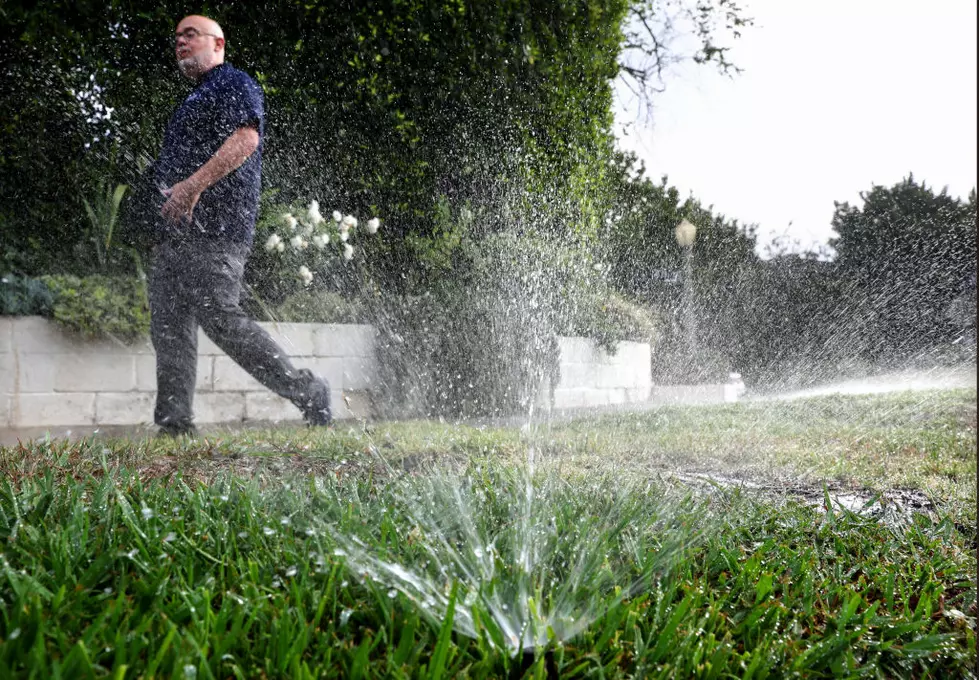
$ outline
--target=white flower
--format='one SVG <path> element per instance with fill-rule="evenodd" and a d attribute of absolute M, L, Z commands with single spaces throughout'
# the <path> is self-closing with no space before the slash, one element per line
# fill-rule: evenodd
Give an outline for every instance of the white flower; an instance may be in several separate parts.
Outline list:
<path fill-rule="evenodd" d="M 370 219 L 367 223 L 367 230 L 369 234 L 374 234 L 378 231 L 380 224 L 379 218 L 374 218 Z"/>
<path fill-rule="evenodd" d="M 299 267 L 299 276 L 305 286 L 310 285 L 313 279 L 313 275 L 311 271 L 304 265 Z"/>
<path fill-rule="evenodd" d="M 340 223 L 343 218 L 342 214 L 338 211 L 334 210 L 332 214 L 333 221 Z"/>
<path fill-rule="evenodd" d="M 357 226 L 357 219 L 351 215 L 347 215 L 343 217 L 341 224 L 341 230 L 344 226 L 347 229 L 353 228 Z"/>
<path fill-rule="evenodd" d="M 294 249 L 299 250 L 304 247 L 304 240 L 301 235 L 296 235 L 290 239 L 290 243 Z"/>
<path fill-rule="evenodd" d="M 279 241 L 275 247 L 276 251 L 280 253 L 284 252 L 285 246 L 284 242 Z"/>
<path fill-rule="evenodd" d="M 298 221 L 291 213 L 287 213 L 283 218 L 283 220 L 290 230 L 294 231 L 297 227 Z"/>
<path fill-rule="evenodd" d="M 312 242 L 318 249 L 323 250 L 329 242 L 329 234 L 317 234 L 312 237 Z"/>
<path fill-rule="evenodd" d="M 340 240 L 343 242 L 347 242 L 349 238 L 349 232 L 345 230 L 344 230 L 340 232 Z"/>
<path fill-rule="evenodd" d="M 277 249 L 280 244 L 281 246 L 282 240 L 277 233 L 272 233 L 269 237 L 265 245 L 265 249 L 270 252 Z"/>
<path fill-rule="evenodd" d="M 348 244 L 344 244 L 343 255 L 344 259 L 348 261 L 352 260 L 354 252 L 354 247 Z"/>
<path fill-rule="evenodd" d="M 318 201 L 312 200 L 308 209 L 308 217 L 310 222 L 315 226 L 317 226 L 324 221 L 319 209 Z"/>

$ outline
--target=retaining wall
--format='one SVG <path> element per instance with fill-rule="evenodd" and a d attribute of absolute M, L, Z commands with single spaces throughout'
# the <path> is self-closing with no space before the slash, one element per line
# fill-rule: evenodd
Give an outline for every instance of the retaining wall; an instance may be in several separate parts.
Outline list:
<path fill-rule="evenodd" d="M 0 318 L 0 428 L 79 425 L 128 425 L 151 423 L 156 389 L 155 356 L 148 338 L 129 345 L 106 340 L 88 341 L 60 329 L 57 325 L 41 317 Z M 339 419 L 364 415 L 367 409 L 365 394 L 369 391 L 374 375 L 374 328 L 366 325 L 282 324 L 261 324 L 300 367 L 309 367 L 330 381 L 334 413 Z M 267 390 L 239 367 L 201 332 L 198 343 L 197 387 L 194 404 L 197 423 L 221 423 L 251 421 L 301 420 L 300 412 L 290 403 Z"/>
<path fill-rule="evenodd" d="M 131 345 L 106 340 L 89 341 L 69 333 L 42 317 L 0 317 L 0 429 L 49 427 L 135 425 L 151 423 L 156 389 L 155 356 L 148 338 Z M 330 381 L 334 414 L 339 419 L 371 416 L 370 393 L 376 379 L 375 329 L 368 325 L 261 323 L 299 367 L 308 367 Z M 584 338 L 560 338 L 560 381 L 541 392 L 542 405 L 564 408 L 605 406 L 647 401 L 650 394 L 650 349 L 647 344 L 623 342 L 612 356 Z M 301 415 L 292 404 L 263 388 L 200 332 L 195 414 L 197 424 L 255 421 L 300 421 Z"/>
<path fill-rule="evenodd" d="M 543 385 L 538 402 L 541 406 L 559 409 L 611 406 L 647 401 L 651 390 L 651 357 L 649 344 L 630 342 L 620 342 L 615 353 L 610 354 L 600 348 L 590 339 L 575 337 L 559 337 L 558 342 L 560 353 L 560 376 L 557 385 Z M 553 386 L 553 403 L 549 398 Z"/>

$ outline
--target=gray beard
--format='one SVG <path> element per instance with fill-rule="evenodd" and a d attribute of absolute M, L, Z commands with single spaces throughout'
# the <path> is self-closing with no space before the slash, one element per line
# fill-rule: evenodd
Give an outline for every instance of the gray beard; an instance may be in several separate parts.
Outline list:
<path fill-rule="evenodd" d="M 196 79 L 199 74 L 200 67 L 196 57 L 191 56 L 177 61 L 177 64 L 181 74 L 190 79 Z"/>

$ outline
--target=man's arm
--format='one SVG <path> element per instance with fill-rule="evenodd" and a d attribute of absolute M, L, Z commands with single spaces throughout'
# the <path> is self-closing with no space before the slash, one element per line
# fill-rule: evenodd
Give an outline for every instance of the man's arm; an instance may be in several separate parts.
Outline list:
<path fill-rule="evenodd" d="M 167 189 L 162 192 L 168 199 L 161 209 L 161 215 L 175 223 L 190 219 L 201 194 L 220 180 L 241 166 L 257 148 L 259 143 L 258 131 L 252 127 L 241 127 L 231 134 L 213 156 L 191 176 Z"/>

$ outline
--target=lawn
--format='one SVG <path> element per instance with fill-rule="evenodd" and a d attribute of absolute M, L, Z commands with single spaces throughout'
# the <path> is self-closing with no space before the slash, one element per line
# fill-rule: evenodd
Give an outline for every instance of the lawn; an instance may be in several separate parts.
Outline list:
<path fill-rule="evenodd" d="M 671 408 L 512 427 L 431 422 L 344 424 L 331 431 L 284 429 L 214 433 L 198 440 L 127 440 L 37 441 L 0 450 L 0 677 L 584 678 L 976 677 L 976 390 L 952 390 Z"/>

